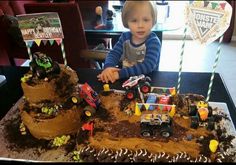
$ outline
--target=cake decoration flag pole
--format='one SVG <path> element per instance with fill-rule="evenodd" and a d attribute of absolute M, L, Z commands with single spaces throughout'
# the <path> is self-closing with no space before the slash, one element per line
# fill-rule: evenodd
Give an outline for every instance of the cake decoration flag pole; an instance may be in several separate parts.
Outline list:
<path fill-rule="evenodd" d="M 216 56 L 211 77 L 209 84 L 206 101 L 208 102 L 210 97 L 213 82 L 216 69 L 219 59 L 219 57 L 221 49 L 221 44 L 223 39 L 224 33 L 228 28 L 229 27 L 232 14 L 232 7 L 225 1 L 194 1 L 194 2 L 187 5 L 185 11 L 185 15 L 186 21 L 189 27 L 191 37 L 195 40 L 199 42 L 200 44 L 204 44 L 206 45 L 211 43 L 220 38 L 219 43 L 216 54 Z"/>
<path fill-rule="evenodd" d="M 223 38 L 224 35 L 223 34 L 220 38 L 219 43 L 217 50 L 215 61 L 213 67 L 213 69 L 210 81 L 208 90 L 207 95 L 206 102 L 210 101 L 209 100 L 212 88 L 214 77 L 216 69 L 219 59 L 221 49 L 221 45 Z"/>
<path fill-rule="evenodd" d="M 25 42 L 27 49 L 28 54 L 31 62 L 32 58 L 32 55 L 30 47 L 31 47 L 33 42 L 29 42 L 31 41 L 27 42 L 25 40 Z"/>
<path fill-rule="evenodd" d="M 63 39 L 62 41 L 61 44 L 61 49 L 64 62 L 64 65 L 67 66 L 67 62 L 66 55 L 64 47 Z"/>
<path fill-rule="evenodd" d="M 182 44 L 180 58 L 179 66 L 178 79 L 177 90 L 177 94 L 179 94 L 180 90 L 181 79 L 182 67 L 183 61 L 183 57 L 185 45 L 186 36 L 187 28 L 185 25 L 184 31 L 184 35 L 182 43 L 183 42 Z"/>

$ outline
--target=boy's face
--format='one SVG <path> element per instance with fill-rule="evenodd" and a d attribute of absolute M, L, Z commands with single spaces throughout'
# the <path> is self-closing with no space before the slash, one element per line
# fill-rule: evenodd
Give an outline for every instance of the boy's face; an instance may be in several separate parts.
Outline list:
<path fill-rule="evenodd" d="M 132 36 L 133 42 L 137 44 L 145 41 L 147 37 L 150 33 L 153 26 L 153 18 L 151 14 L 151 9 L 148 3 L 144 3 L 143 5 L 134 6 L 136 7 L 132 10 L 127 18 L 128 18 L 128 26 L 132 34 Z"/>

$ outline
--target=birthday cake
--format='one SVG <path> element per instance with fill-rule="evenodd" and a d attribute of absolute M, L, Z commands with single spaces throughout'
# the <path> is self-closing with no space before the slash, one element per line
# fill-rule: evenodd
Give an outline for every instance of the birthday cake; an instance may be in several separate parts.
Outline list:
<path fill-rule="evenodd" d="M 34 54 L 33 59 L 30 64 L 30 71 L 22 77 L 21 84 L 24 94 L 24 98 L 18 107 L 22 123 L 21 122 L 22 136 L 28 132 L 36 139 L 44 139 L 49 140 L 53 147 L 59 147 L 65 145 L 71 141 L 74 141 L 74 160 L 78 160 L 86 162 L 218 162 L 222 161 L 230 162 L 235 161 L 235 139 L 234 134 L 229 134 L 229 128 L 225 127 L 231 124 L 229 116 L 221 111 L 217 106 L 213 108 L 210 104 L 206 102 L 204 96 L 193 94 L 177 94 L 175 87 L 155 87 L 151 86 L 151 78 L 144 75 L 134 76 L 130 78 L 122 84 L 123 90 L 110 89 L 108 84 L 104 85 L 104 90 L 97 94 L 87 83 L 78 85 L 78 77 L 76 72 L 69 67 L 52 61 L 49 57 L 44 54 L 38 52 Z"/>
<path fill-rule="evenodd" d="M 143 75 L 132 77 L 123 83 L 124 90 L 109 89 L 109 86 L 105 85 L 104 90 L 97 93 L 87 84 L 78 84 L 78 77 L 75 71 L 64 65 L 55 63 L 50 66 L 51 70 L 44 74 L 38 73 L 34 59 L 30 71 L 22 77 L 21 83 L 24 94 L 23 99 L 17 106 L 21 121 L 14 121 L 6 127 L 6 135 L 13 145 L 9 143 L 10 149 L 6 146 L 5 154 L 11 152 L 16 145 L 21 146 L 24 154 L 16 157 L 31 159 L 35 159 L 39 161 L 55 161 L 55 155 L 65 155 L 60 161 L 106 162 L 235 162 L 235 147 L 236 143 L 235 136 L 235 131 L 232 127 L 232 122 L 229 115 L 217 104 L 206 103 L 203 96 L 196 94 L 177 94 L 174 87 L 156 87 L 150 86 L 151 82 L 150 78 Z M 13 130 L 11 124 L 18 122 L 18 132 Z M 30 143 L 30 150 L 25 149 Z M 33 153 L 32 147 L 36 149 Z M 63 148 L 63 154 L 60 152 Z M 49 60 L 45 57 L 45 61 Z M 21 132 L 21 136 L 17 135 Z"/>

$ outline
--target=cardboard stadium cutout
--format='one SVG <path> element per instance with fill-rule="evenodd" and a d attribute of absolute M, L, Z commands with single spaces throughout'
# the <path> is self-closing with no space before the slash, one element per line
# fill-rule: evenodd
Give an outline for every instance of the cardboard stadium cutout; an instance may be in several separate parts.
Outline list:
<path fill-rule="evenodd" d="M 186 23 L 189 27 L 190 33 L 193 39 L 198 41 L 202 44 L 209 44 L 217 39 L 224 34 L 224 33 L 228 28 L 229 27 L 232 13 L 232 7 L 225 1 L 195 1 L 186 6 L 185 15 L 186 19 Z"/>

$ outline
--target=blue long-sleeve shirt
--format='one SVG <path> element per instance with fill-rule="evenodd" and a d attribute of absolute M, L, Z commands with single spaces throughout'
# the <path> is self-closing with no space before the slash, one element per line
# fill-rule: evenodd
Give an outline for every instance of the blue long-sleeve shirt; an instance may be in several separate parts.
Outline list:
<path fill-rule="evenodd" d="M 129 32 L 124 32 L 121 36 L 118 41 L 115 45 L 113 49 L 109 52 L 105 61 L 104 68 L 111 67 L 116 67 L 121 61 L 122 63 L 122 68 L 119 72 L 119 76 L 121 79 L 124 78 L 128 78 L 135 75 L 146 74 L 158 69 L 159 64 L 161 45 L 159 38 L 157 37 L 155 33 L 151 32 L 145 42 L 138 45 L 133 44 L 131 40 L 131 33 Z"/>

